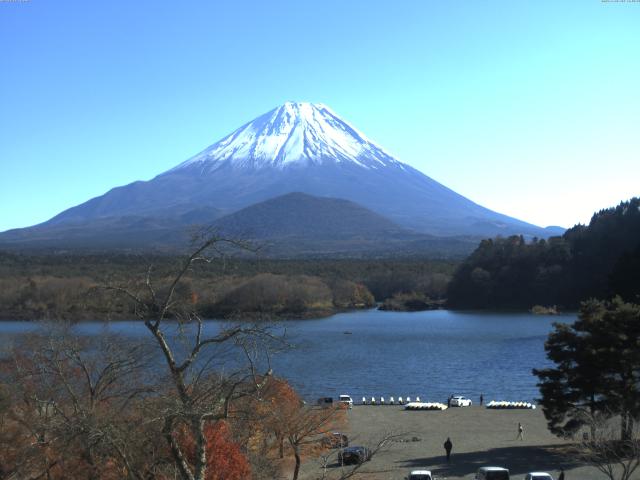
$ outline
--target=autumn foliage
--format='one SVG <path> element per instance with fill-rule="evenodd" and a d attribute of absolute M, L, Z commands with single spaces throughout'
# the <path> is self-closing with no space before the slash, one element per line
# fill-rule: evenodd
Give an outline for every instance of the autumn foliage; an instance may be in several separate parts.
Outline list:
<path fill-rule="evenodd" d="M 56 480 L 72 478 L 82 480 L 151 479 L 164 480 L 174 478 L 172 454 L 163 437 L 162 424 L 155 421 L 156 413 L 173 401 L 170 394 L 161 388 L 148 395 L 149 387 L 136 373 L 145 358 L 132 359 L 142 353 L 124 345 L 112 346 L 116 339 L 92 346 L 68 339 L 35 338 L 13 351 L 12 358 L 0 363 L 0 452 L 0 478 L 46 478 Z M 343 409 L 327 409 L 307 406 L 292 386 L 282 379 L 259 377 L 258 381 L 265 384 L 257 394 L 238 399 L 230 408 L 228 419 L 208 421 L 204 428 L 206 459 L 205 480 L 241 480 L 274 478 L 293 468 L 297 474 L 302 462 L 327 448 L 322 439 L 328 432 L 344 429 L 345 418 Z M 172 432 L 192 469 L 196 463 L 196 437 L 188 421 L 182 421 Z M 125 361 L 113 359 L 116 352 L 127 353 Z M 258 458 L 259 465 L 252 464 Z"/>
<path fill-rule="evenodd" d="M 251 469 L 248 460 L 242 452 L 239 444 L 233 440 L 231 429 L 228 423 L 224 421 L 207 424 L 204 429 L 206 440 L 207 464 L 205 480 L 245 480 L 251 478 Z M 193 464 L 195 454 L 195 441 L 187 428 L 183 428 L 178 435 L 180 443 Z"/>

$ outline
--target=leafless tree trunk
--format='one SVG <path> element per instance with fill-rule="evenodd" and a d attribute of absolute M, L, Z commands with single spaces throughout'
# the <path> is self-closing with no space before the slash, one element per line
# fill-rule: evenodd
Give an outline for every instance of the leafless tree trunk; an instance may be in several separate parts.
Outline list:
<path fill-rule="evenodd" d="M 286 431 L 289 444 L 294 452 L 295 464 L 292 480 L 297 480 L 301 466 L 302 456 L 302 449 L 306 447 L 319 446 L 325 435 L 330 432 L 335 420 L 345 410 L 340 406 L 327 408 L 317 407 L 301 406 L 297 412 L 293 412 L 288 417 L 281 420 L 283 427 Z"/>
<path fill-rule="evenodd" d="M 166 288 L 161 289 L 156 286 L 152 278 L 152 268 L 148 270 L 143 293 L 136 292 L 125 286 L 109 286 L 110 290 L 123 294 L 135 303 L 137 315 L 150 333 L 161 351 L 175 397 L 175 402 L 167 404 L 162 414 L 163 424 L 162 432 L 176 464 L 180 477 L 184 480 L 204 480 L 208 463 L 206 447 L 205 426 L 229 417 L 231 404 L 241 397 L 257 394 L 271 376 L 271 368 L 259 376 L 257 371 L 255 343 L 260 340 L 269 341 L 274 338 L 264 326 L 240 324 L 230 326 L 208 335 L 203 321 L 195 311 L 188 295 L 179 295 L 179 288 L 186 274 L 198 263 L 209 263 L 224 243 L 245 249 L 246 245 L 214 236 L 207 239 L 186 259 Z M 247 364 L 223 376 L 212 375 L 208 367 L 214 361 L 217 349 L 230 345 L 243 352 Z M 193 438 L 195 445 L 195 453 L 189 458 L 177 436 L 178 428 L 185 428 Z M 171 325 L 180 327 L 180 343 L 173 339 L 168 331 Z"/>
<path fill-rule="evenodd" d="M 640 465 L 640 436 L 631 419 L 621 415 L 619 419 L 623 426 L 623 432 L 627 431 L 625 437 L 621 440 L 616 425 L 616 417 L 609 415 L 594 415 L 587 419 L 586 426 L 590 433 L 586 435 L 577 447 L 578 458 L 593 466 L 606 476 L 610 480 L 629 480 Z"/>
<path fill-rule="evenodd" d="M 327 455 L 320 456 L 320 460 L 322 471 L 322 480 L 346 480 L 358 474 L 366 464 L 365 462 L 359 463 L 353 466 L 339 465 L 339 468 L 332 471 L 328 468 L 332 461 L 337 455 L 337 451 Z M 370 445 L 369 449 L 370 451 L 371 459 L 384 450 L 393 442 L 404 436 L 405 434 L 384 433 L 382 436 L 375 440 L 364 442 L 365 445 Z M 367 473 L 376 473 L 372 472 L 367 471 Z"/>

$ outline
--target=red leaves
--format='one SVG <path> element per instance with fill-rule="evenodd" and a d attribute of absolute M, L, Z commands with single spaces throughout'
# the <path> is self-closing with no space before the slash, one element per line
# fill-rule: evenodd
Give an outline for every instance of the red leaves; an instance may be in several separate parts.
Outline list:
<path fill-rule="evenodd" d="M 248 460 L 241 450 L 240 445 L 233 441 L 230 428 L 226 422 L 220 421 L 207 424 L 204 429 L 206 440 L 207 467 L 205 476 L 206 480 L 245 480 L 251 477 L 251 470 Z M 187 457 L 192 463 L 195 458 L 195 442 L 192 434 L 185 426 L 178 436 L 180 443 Z"/>

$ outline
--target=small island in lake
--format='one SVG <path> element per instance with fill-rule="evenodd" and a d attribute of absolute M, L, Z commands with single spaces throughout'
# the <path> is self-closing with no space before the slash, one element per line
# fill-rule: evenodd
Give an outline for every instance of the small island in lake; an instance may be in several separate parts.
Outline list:
<path fill-rule="evenodd" d="M 429 297 L 421 293 L 417 293 L 413 292 L 408 294 L 404 293 L 398 293 L 387 299 L 379 306 L 379 310 L 416 312 L 415 311 L 435 310 L 444 308 L 445 300 L 433 300 Z"/>

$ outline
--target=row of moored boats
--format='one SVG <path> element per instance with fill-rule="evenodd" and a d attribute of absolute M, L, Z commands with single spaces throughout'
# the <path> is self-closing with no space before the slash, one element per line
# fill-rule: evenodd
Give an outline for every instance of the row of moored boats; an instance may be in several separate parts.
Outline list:
<path fill-rule="evenodd" d="M 447 404 L 436 402 L 422 402 L 419 396 L 416 396 L 414 401 L 411 396 L 403 397 L 388 397 L 388 400 L 383 397 L 378 397 L 362 397 L 362 405 L 380 406 L 385 405 L 404 405 L 406 410 L 445 410 L 448 408 Z M 484 405 L 489 409 L 535 409 L 536 405 L 529 402 L 507 401 L 497 401 L 493 400 Z"/>

